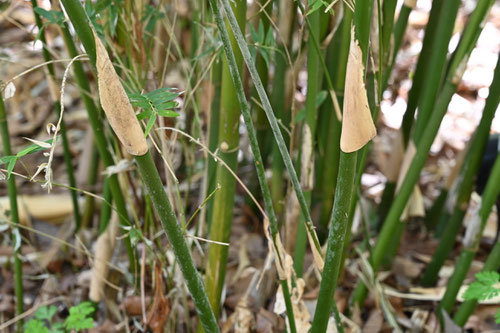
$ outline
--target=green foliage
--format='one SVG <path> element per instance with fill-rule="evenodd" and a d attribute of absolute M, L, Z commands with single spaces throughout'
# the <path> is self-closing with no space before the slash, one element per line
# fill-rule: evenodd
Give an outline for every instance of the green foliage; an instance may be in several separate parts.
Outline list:
<path fill-rule="evenodd" d="M 95 310 L 90 302 L 83 302 L 78 305 L 70 308 L 70 313 L 64 322 L 54 322 L 54 316 L 57 312 L 56 306 L 43 306 L 36 311 L 34 317 L 27 322 L 24 327 L 24 333 L 61 333 L 74 331 L 78 332 L 87 329 L 93 328 L 94 324 L 91 315 Z"/>
<path fill-rule="evenodd" d="M 496 285 L 500 282 L 500 276 L 497 272 L 493 271 L 488 271 L 484 272 L 476 273 L 476 278 L 477 280 L 470 285 L 464 294 L 464 298 L 467 300 L 475 299 L 480 300 L 486 300 L 494 297 L 500 294 L 500 286 Z"/>
<path fill-rule="evenodd" d="M 176 117 L 180 115 L 172 110 L 178 106 L 178 104 L 174 99 L 178 97 L 181 93 L 172 88 L 161 88 L 145 94 L 137 93 L 128 94 L 128 96 L 132 105 L 143 109 L 143 111 L 136 115 L 139 120 L 148 119 L 145 131 L 145 136 L 147 136 L 155 123 L 158 116 L 167 117 Z"/>
<path fill-rule="evenodd" d="M 46 27 L 50 24 L 55 24 L 60 26 L 64 23 L 65 19 L 64 15 L 61 11 L 53 10 L 48 11 L 44 9 L 39 7 L 35 7 L 34 10 L 37 14 L 46 19 L 46 21 L 39 30 L 35 40 L 39 40 L 41 37 Z"/>
<path fill-rule="evenodd" d="M 90 302 L 83 302 L 78 305 L 71 307 L 69 316 L 65 319 L 64 326 L 67 330 L 76 330 L 76 331 L 93 328 L 94 324 L 91 316 L 94 311 L 94 308 Z"/>
<path fill-rule="evenodd" d="M 323 7 L 327 8 L 332 4 L 327 1 L 321 0 L 312 0 L 310 1 L 309 2 L 309 7 L 307 12 L 307 16 L 313 13 Z M 329 11 L 332 15 L 334 14 L 333 9 L 330 9 Z"/>
<path fill-rule="evenodd" d="M 480 272 L 475 275 L 476 281 L 471 284 L 466 291 L 463 296 L 465 300 L 477 300 L 481 301 L 490 299 L 500 294 L 500 274 L 494 271 L 487 271 L 483 272 Z M 500 308 L 495 315 L 495 319 L 496 323 L 500 323 Z"/>
<path fill-rule="evenodd" d="M 269 68 L 271 59 L 273 61 L 273 53 L 272 51 L 277 49 L 275 41 L 272 27 L 270 26 L 266 34 L 262 20 L 259 20 L 258 27 L 258 31 L 252 26 L 254 25 L 249 25 L 250 29 L 250 33 L 254 44 L 250 46 L 250 51 L 253 58 L 255 59 L 257 51 L 261 55 L 266 63 L 267 67 Z"/>
<path fill-rule="evenodd" d="M 5 164 L 7 165 L 7 178 L 9 178 L 14 167 L 17 161 L 22 157 L 29 154 L 45 149 L 49 148 L 52 143 L 52 139 L 46 141 L 40 142 L 37 145 L 36 143 L 27 147 L 19 152 L 15 155 L 11 155 L 5 156 L 0 157 L 0 165 Z M 1 176 L 1 171 L 0 174 Z"/>

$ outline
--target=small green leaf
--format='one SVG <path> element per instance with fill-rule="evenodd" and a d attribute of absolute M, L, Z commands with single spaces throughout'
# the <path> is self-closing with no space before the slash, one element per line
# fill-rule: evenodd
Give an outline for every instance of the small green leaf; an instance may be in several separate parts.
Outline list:
<path fill-rule="evenodd" d="M 44 306 L 38 309 L 35 313 L 35 318 L 39 319 L 40 320 L 47 320 L 50 322 L 57 311 L 57 307 L 53 305 L 49 307 L 45 306 Z"/>
<path fill-rule="evenodd" d="M 9 179 L 12 172 L 14 168 L 15 164 L 17 160 L 17 158 L 12 158 L 9 162 L 7 169 L 7 179 Z"/>
<path fill-rule="evenodd" d="M 44 322 L 36 319 L 30 319 L 24 326 L 24 332 L 27 333 L 50 333 L 49 329 L 46 327 Z"/>
<path fill-rule="evenodd" d="M 45 147 L 43 147 L 38 144 L 34 144 L 25 148 L 17 153 L 16 156 L 19 158 L 29 154 L 32 153 L 45 149 L 48 149 Z M 46 143 L 49 147 L 52 143 L 53 139 L 43 141 L 43 143 Z"/>
<path fill-rule="evenodd" d="M 327 91 L 323 90 L 324 91 L 320 91 L 316 97 L 316 108 L 319 108 L 323 103 L 325 101 L 328 94 Z"/>
<path fill-rule="evenodd" d="M 90 316 L 95 310 L 90 302 L 83 302 L 78 305 L 72 307 L 69 309 L 70 313 L 66 319 L 64 325 L 67 330 L 74 330 L 79 331 L 81 330 L 93 328 L 94 324 L 93 320 Z"/>
<path fill-rule="evenodd" d="M 152 113 L 152 111 L 151 110 L 147 110 L 142 112 L 138 114 L 137 113 L 137 118 L 138 120 L 142 120 L 150 117 Z"/>
<path fill-rule="evenodd" d="M 309 3 L 309 8 L 306 16 L 308 16 L 318 10 L 323 4 L 324 3 L 320 0 L 314 0 Z"/>
<path fill-rule="evenodd" d="M 495 285 L 500 281 L 500 276 L 497 272 L 493 271 L 487 271 L 485 272 L 481 272 L 476 274 L 476 281 L 471 284 L 467 289 L 463 296 L 467 300 L 475 299 L 480 300 L 486 300 L 494 297 L 500 294 L 500 289 Z"/>
<path fill-rule="evenodd" d="M 495 316 L 495 323 L 500 324 L 500 308 L 499 308 L 496 313 Z"/>
<path fill-rule="evenodd" d="M 61 11 L 53 10 L 48 11 L 42 8 L 38 7 L 34 8 L 35 12 L 44 18 L 50 23 L 54 24 L 61 25 L 64 23 L 65 19 L 64 15 Z"/>
<path fill-rule="evenodd" d="M 171 110 L 159 110 L 158 113 L 160 116 L 165 117 L 177 117 L 180 115 L 176 112 Z"/>
<path fill-rule="evenodd" d="M 148 122 L 146 126 L 145 132 L 145 136 L 147 136 L 151 130 L 156 121 L 157 117 L 156 114 L 155 114 L 150 117 Z"/>

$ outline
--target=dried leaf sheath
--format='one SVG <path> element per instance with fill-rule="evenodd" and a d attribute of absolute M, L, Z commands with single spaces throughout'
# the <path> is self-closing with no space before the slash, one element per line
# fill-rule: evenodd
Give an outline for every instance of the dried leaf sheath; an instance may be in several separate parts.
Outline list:
<path fill-rule="evenodd" d="M 358 150 L 361 148 L 376 135 L 376 131 L 370 111 L 367 98 L 367 94 L 364 82 L 364 66 L 362 62 L 362 52 L 355 38 L 354 26 L 351 33 L 351 40 L 346 75 L 344 107 L 341 140 L 341 150 L 346 153 L 350 153 Z"/>
<path fill-rule="evenodd" d="M 136 156 L 141 156 L 147 153 L 148 148 L 144 133 L 135 114 L 118 76 L 109 58 L 107 51 L 97 35 L 95 35 L 97 59 L 98 85 L 101 104 L 109 121 L 111 126 L 121 142 L 129 153 Z"/>

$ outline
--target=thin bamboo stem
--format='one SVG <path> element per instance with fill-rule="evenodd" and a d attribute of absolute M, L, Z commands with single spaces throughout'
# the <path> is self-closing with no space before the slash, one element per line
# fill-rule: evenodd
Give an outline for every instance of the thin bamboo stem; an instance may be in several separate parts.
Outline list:
<path fill-rule="evenodd" d="M 17 199 L 17 190 L 14 176 L 10 176 L 7 180 L 7 188 L 10 205 L 10 219 L 13 223 L 12 227 L 12 243 L 14 247 L 14 288 L 16 299 L 16 313 L 19 315 L 24 312 L 23 285 L 23 280 L 22 262 L 20 256 L 22 243 L 21 236 L 17 227 L 19 223 L 19 215 Z M 12 155 L 6 110 L 1 91 L 0 94 L 0 131 L 2 142 L 4 156 Z M 21 332 L 23 325 L 23 319 L 17 322 L 17 332 Z"/>
<path fill-rule="evenodd" d="M 81 218 L 78 200 L 78 194 L 76 190 L 76 182 L 74 174 L 74 169 L 72 163 L 73 159 L 71 155 L 70 146 L 68 140 L 65 120 L 61 119 L 60 134 L 62 138 L 63 154 L 69 186 L 70 186 L 70 194 L 72 199 L 75 224 L 75 232 L 78 231 L 81 225 Z M 52 61 L 50 53 L 47 48 L 47 44 L 45 35 L 45 31 L 38 36 L 43 45 L 42 52 L 45 61 L 48 62 Z M 31 2 L 36 24 L 39 30 L 43 30 L 43 23 L 39 14 L 35 10 L 38 6 L 36 0 L 31 0 Z M 49 80 L 52 80 L 54 84 L 56 81 L 54 66 L 51 62 L 46 65 L 50 76 Z M 57 100 L 53 100 L 53 106 L 54 112 L 58 115 L 61 108 L 60 101 L 56 99 Z M 52 84 L 50 81 L 49 86 Z"/>
<path fill-rule="evenodd" d="M 108 148 L 108 144 L 104 134 L 104 130 L 98 110 L 90 96 L 90 87 L 86 75 L 80 62 L 74 62 L 73 67 L 77 83 L 81 91 L 81 96 L 87 110 L 90 123 L 94 132 L 94 139 L 101 158 L 105 167 L 114 165 L 114 160 Z M 96 59 L 94 38 L 88 22 L 86 14 L 80 2 L 76 0 L 63 0 L 62 3 L 68 15 L 94 66 Z M 127 209 L 116 173 L 109 177 L 111 193 L 115 202 L 121 225 L 130 226 Z M 61 30 L 68 52 L 72 58 L 79 54 L 78 53 L 72 37 L 65 22 Z M 138 278 L 137 271 L 137 257 L 134 250 L 131 245 L 130 238 L 126 236 L 125 243 L 134 280 Z"/>
<path fill-rule="evenodd" d="M 218 140 L 219 156 L 231 170 L 235 171 L 237 167 L 237 157 L 239 146 L 239 128 L 240 108 L 236 90 L 232 78 L 231 70 L 227 58 L 223 58 L 222 69 L 221 105 Z M 209 238 L 213 241 L 228 243 L 230 239 L 236 186 L 236 180 L 224 166 L 219 163 L 216 168 L 216 182 L 220 188 L 214 199 L 213 211 Z M 221 297 L 225 279 L 228 247 L 220 244 L 210 243 L 208 250 L 206 269 L 207 273 L 205 279 L 209 300 L 216 315 L 220 312 Z M 246 1 L 241 0 L 233 3 L 240 27 L 245 27 Z M 235 55 L 235 61 L 239 75 L 241 75 L 243 61 L 241 55 L 238 51 Z M 234 37 L 229 36 L 232 47 L 237 46 Z"/>
<path fill-rule="evenodd" d="M 222 0 L 222 3 L 238 45 L 242 53 L 244 59 L 260 98 L 265 112 L 270 124 L 274 136 L 287 170 L 291 179 L 292 185 L 297 196 L 302 212 L 306 218 L 306 228 L 313 241 L 313 246 L 320 252 L 320 245 L 313 227 L 309 209 L 287 148 L 277 121 L 268 98 L 253 61 L 245 39 L 237 23 L 237 21 L 232 11 L 228 0 Z"/>
<path fill-rule="evenodd" d="M 197 312 L 206 333 L 219 332 L 216 319 L 213 312 L 200 276 L 194 264 L 190 251 L 185 242 L 183 234 L 169 200 L 167 196 L 158 172 L 149 152 L 142 156 L 135 156 L 135 160 L 139 169 L 143 182 L 149 193 L 154 206 L 169 240 L 172 245 L 174 252 L 188 288 L 193 298 Z"/>
<path fill-rule="evenodd" d="M 237 63 L 229 35 L 226 27 L 223 22 L 222 16 L 215 0 L 210 0 L 210 4 L 215 17 L 215 20 L 223 41 L 226 57 L 237 96 L 248 133 L 252 151 L 254 155 L 257 173 L 264 200 L 265 205 L 269 218 L 271 233 L 278 255 L 279 253 L 276 243 L 276 238 L 279 237 L 277 219 L 274 211 L 271 194 L 266 180 L 264 167 L 257 140 L 257 134 L 252 121 L 248 104 L 245 97 L 243 86 Z M 286 280 L 281 280 L 285 302 L 291 332 L 296 332 L 295 320 L 288 283 Z M 279 257 L 275 259 L 281 262 L 284 258 Z M 231 8 L 228 9 L 232 12 Z"/>

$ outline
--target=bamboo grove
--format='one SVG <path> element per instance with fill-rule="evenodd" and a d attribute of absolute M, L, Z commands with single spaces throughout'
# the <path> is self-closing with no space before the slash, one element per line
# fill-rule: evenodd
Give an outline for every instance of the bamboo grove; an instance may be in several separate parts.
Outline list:
<path fill-rule="evenodd" d="M 409 212 L 418 199 L 421 175 L 442 122 L 495 1 L 478 0 L 462 26 L 455 24 L 462 4 L 461 0 L 434 0 L 423 32 L 422 45 L 412 72 L 405 75 L 412 80 L 403 120 L 387 160 L 392 163 L 381 199 L 370 215 L 361 213 L 361 232 L 352 233 L 356 212 L 363 209 L 362 176 L 375 159 L 374 138 L 383 125 L 380 119 L 382 95 L 391 85 L 415 0 L 302 1 L 298 0 L 108 0 L 88 1 L 70 0 L 30 2 L 38 33 L 31 36 L 42 45 L 45 79 L 54 91 L 49 102 L 58 123 L 49 128 L 50 141 L 38 141 L 22 151 L 12 151 L 9 122 L 13 114 L 6 93 L 11 83 L 22 85 L 21 81 L 2 77 L 0 101 L 0 128 L 2 136 L 1 187 L 8 195 L 10 207 L 5 219 L 13 250 L 12 269 L 15 277 L 16 317 L 11 326 L 23 333 L 25 324 L 23 265 L 27 265 L 22 249 L 32 231 L 20 222 L 16 181 L 23 177 L 15 166 L 28 154 L 43 150 L 47 160 L 32 178 L 40 191 L 61 186 L 72 198 L 73 241 L 86 230 L 92 232 L 96 241 L 88 300 L 98 309 L 105 301 L 105 280 L 116 260 L 126 261 L 124 288 L 134 295 L 143 295 L 145 279 L 172 291 L 167 296 L 178 304 L 154 331 L 227 332 L 226 296 L 230 252 L 234 244 L 234 223 L 243 205 L 253 218 L 251 228 L 260 232 L 266 247 L 266 264 L 255 272 L 231 317 L 238 333 L 256 329 L 237 322 L 248 307 L 248 293 L 258 289 L 266 270 L 273 281 L 273 302 L 283 302 L 282 318 L 287 332 L 331 332 L 332 323 L 338 332 L 353 331 L 352 317 L 365 311 L 367 298 L 375 296 L 386 323 L 397 331 L 402 330 L 378 281 L 381 271 L 390 271 L 406 227 L 414 219 Z M 500 57 L 479 122 L 464 151 L 461 163 L 417 223 L 439 242 L 415 285 L 435 288 L 446 260 L 453 260 L 454 270 L 441 297 L 432 305 L 443 331 L 447 316 L 458 326 L 464 326 L 479 302 L 476 298 L 457 303 L 457 298 L 481 246 L 481 237 L 499 194 L 500 162 L 497 157 L 483 191 L 479 210 L 471 218 L 466 215 L 500 98 Z M 62 98 L 67 80 L 77 87 L 93 139 L 92 160 L 86 183 L 78 183 L 75 177 L 75 162 L 65 120 L 69 107 Z M 55 147 L 61 144 L 67 184 L 62 186 L 51 170 Z M 500 242 L 495 242 L 482 268 L 484 273 L 500 269 Z M 305 290 L 317 289 L 313 310 L 307 310 L 302 295 Z M 132 166 L 126 170 L 103 174 L 100 170 L 114 168 L 123 159 Z M 460 39 L 455 49 L 448 47 L 458 25 Z M 63 48 L 53 52 L 55 38 L 63 40 Z M 354 262 L 360 268 L 357 275 L 348 270 Z M 339 297 L 347 304 L 339 309 Z"/>

